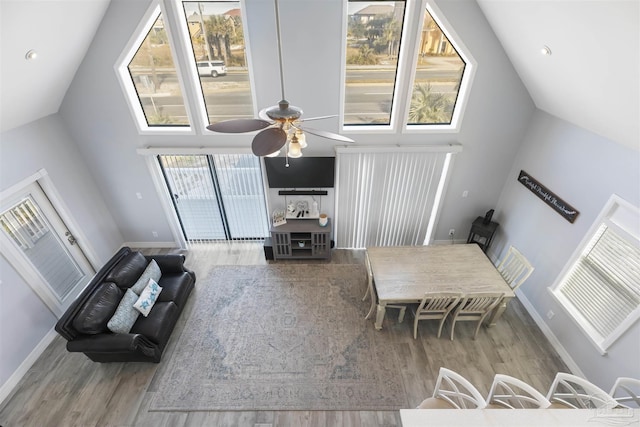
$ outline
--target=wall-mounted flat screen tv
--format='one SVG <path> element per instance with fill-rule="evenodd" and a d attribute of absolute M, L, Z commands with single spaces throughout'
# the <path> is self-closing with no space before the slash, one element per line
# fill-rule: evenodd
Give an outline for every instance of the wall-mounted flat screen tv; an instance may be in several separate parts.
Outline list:
<path fill-rule="evenodd" d="M 269 185 L 270 188 L 294 188 L 298 189 L 311 188 L 334 188 L 335 157 L 311 157 L 289 158 L 289 167 L 286 167 L 286 159 L 283 157 L 265 157 L 264 162 Z"/>

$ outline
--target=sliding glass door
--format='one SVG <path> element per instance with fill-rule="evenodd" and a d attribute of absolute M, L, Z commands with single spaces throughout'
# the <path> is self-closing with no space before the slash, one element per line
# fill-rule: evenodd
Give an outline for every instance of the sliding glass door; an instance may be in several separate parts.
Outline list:
<path fill-rule="evenodd" d="M 159 155 L 158 159 L 186 240 L 190 242 L 230 240 L 256 240 L 268 236 L 268 219 L 259 158 L 249 154 L 232 155 L 228 154 L 216 154 L 214 155 Z"/>

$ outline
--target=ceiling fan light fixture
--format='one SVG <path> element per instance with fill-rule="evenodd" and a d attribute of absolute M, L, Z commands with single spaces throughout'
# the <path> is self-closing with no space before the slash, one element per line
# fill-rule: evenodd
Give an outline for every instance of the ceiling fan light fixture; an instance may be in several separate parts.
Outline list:
<path fill-rule="evenodd" d="M 265 156 L 266 157 L 278 157 L 280 155 L 281 151 L 282 150 L 278 150 L 274 152 Z"/>
<path fill-rule="evenodd" d="M 308 145 L 306 141 L 306 137 L 304 133 L 301 129 L 296 129 L 295 133 L 295 137 L 296 137 L 299 144 L 302 149 L 306 148 Z"/>
<path fill-rule="evenodd" d="M 298 158 L 302 157 L 302 148 L 295 134 L 294 135 L 289 143 L 288 150 L 288 157 L 294 158 Z"/>

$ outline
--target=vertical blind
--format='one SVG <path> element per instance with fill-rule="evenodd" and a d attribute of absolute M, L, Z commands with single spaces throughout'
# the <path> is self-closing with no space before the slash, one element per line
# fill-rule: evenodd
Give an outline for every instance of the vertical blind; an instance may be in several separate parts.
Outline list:
<path fill-rule="evenodd" d="M 158 155 L 159 159 L 186 239 L 190 243 L 232 240 L 258 240 L 268 236 L 268 220 L 259 159 L 251 154 L 214 154 L 212 155 Z"/>
<path fill-rule="evenodd" d="M 574 307 L 600 336 L 602 340 L 607 338 L 630 316 L 640 307 L 640 249 L 625 239 L 614 229 L 602 224 L 585 249 L 582 255 L 559 287 L 559 291 Z"/>
<path fill-rule="evenodd" d="M 360 151 L 353 149 L 337 149 L 336 242 L 340 248 L 362 248 L 368 246 L 385 246 L 422 245 L 425 240 L 434 205 L 449 151 L 422 149 L 405 150 L 380 148 Z"/>

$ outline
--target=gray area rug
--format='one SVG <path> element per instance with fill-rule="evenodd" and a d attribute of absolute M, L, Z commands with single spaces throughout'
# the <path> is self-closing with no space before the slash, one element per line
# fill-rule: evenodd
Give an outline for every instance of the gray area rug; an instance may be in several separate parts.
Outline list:
<path fill-rule="evenodd" d="M 366 285 L 366 273 L 362 265 L 290 265 L 216 267 L 206 279 L 198 280 L 191 298 L 195 298 L 193 309 L 168 365 L 158 375 L 157 392 L 150 409 L 156 411 L 245 410 L 395 410 L 409 406 L 389 336 L 374 329 L 372 321 L 363 319 L 369 304 L 360 300 Z"/>

